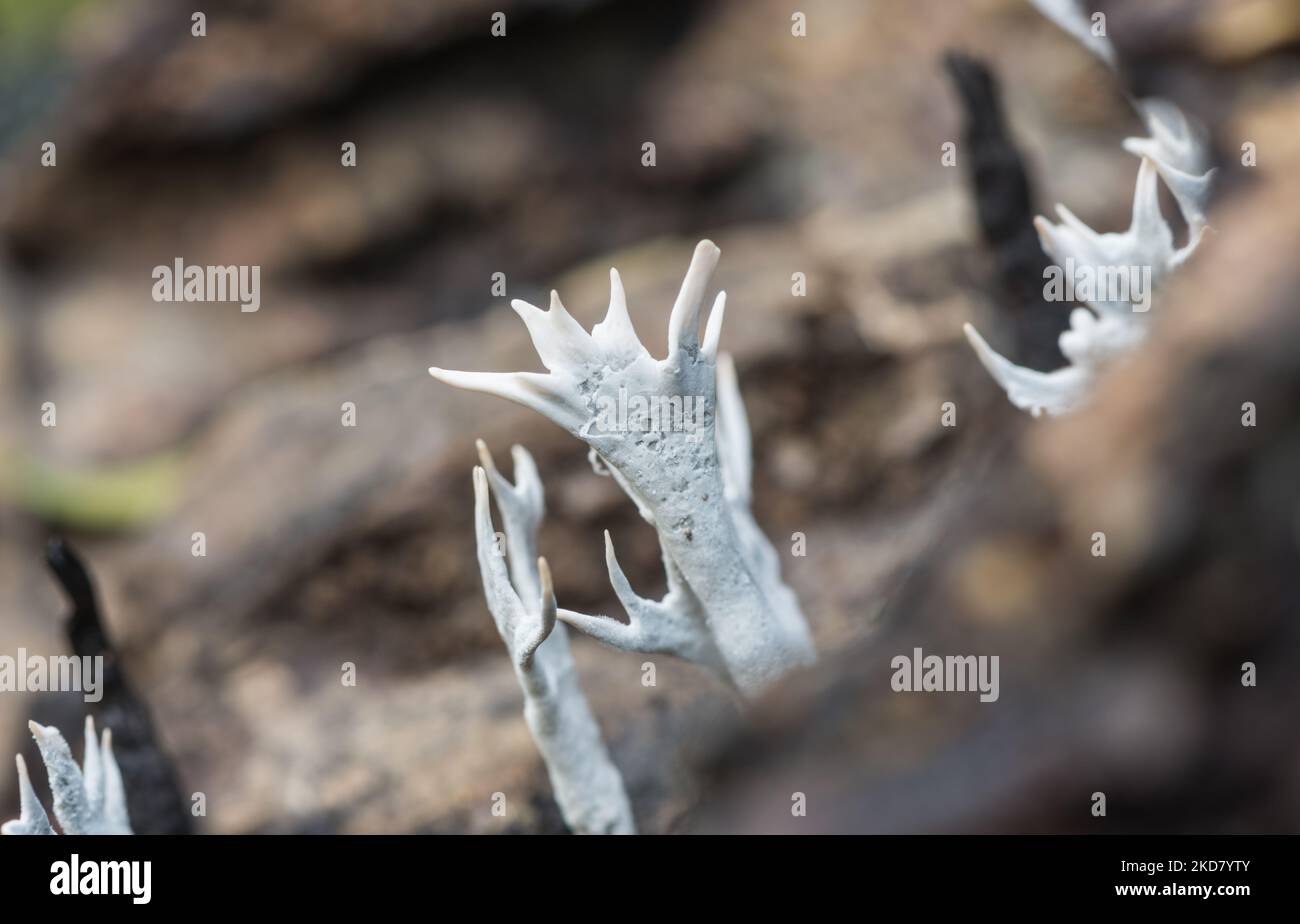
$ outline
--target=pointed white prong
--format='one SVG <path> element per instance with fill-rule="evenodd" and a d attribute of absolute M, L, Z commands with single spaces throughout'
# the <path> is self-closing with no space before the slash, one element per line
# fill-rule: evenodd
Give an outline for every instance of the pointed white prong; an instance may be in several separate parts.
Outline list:
<path fill-rule="evenodd" d="M 1218 168 L 1212 169 L 1201 175 L 1195 175 L 1179 169 L 1166 159 L 1158 143 L 1151 139 L 1129 138 L 1123 142 L 1124 148 L 1130 153 L 1150 160 L 1173 195 L 1181 213 L 1189 228 L 1189 236 L 1196 237 L 1207 223 L 1206 212 Z"/>
<path fill-rule="evenodd" d="M 603 644 L 621 650 L 640 650 L 632 646 L 631 630 L 629 626 L 610 617 L 604 616 L 593 616 L 561 608 L 556 611 L 559 621 Z"/>
<path fill-rule="evenodd" d="M 546 313 L 548 319 L 559 334 L 567 340 L 571 341 L 585 353 L 589 339 L 589 334 L 565 307 L 557 290 L 552 289 L 550 293 L 550 310 Z"/>
<path fill-rule="evenodd" d="M 1158 172 L 1152 159 L 1142 158 L 1135 189 L 1130 230 L 1139 241 L 1155 239 L 1171 233 L 1159 207 Z"/>
<path fill-rule="evenodd" d="M 489 606 L 495 618 L 499 612 L 509 617 L 510 625 L 498 626 L 504 636 L 513 637 L 514 627 L 514 616 L 522 609 L 518 596 L 509 578 L 504 556 L 498 546 L 491 518 L 487 474 L 481 466 L 475 466 L 473 476 L 475 499 L 475 524 L 479 565 Z"/>
<path fill-rule="evenodd" d="M 606 645 L 623 650 L 641 650 L 637 644 L 638 634 L 638 619 L 643 607 L 655 605 L 639 597 L 633 591 L 616 559 L 610 534 L 607 529 L 604 534 L 607 566 L 611 583 L 629 618 L 629 623 L 624 623 L 607 616 L 594 616 L 563 609 L 558 610 L 558 618 L 563 622 Z"/>
<path fill-rule="evenodd" d="M 725 311 L 726 295 L 725 291 L 719 291 L 706 323 L 705 334 L 701 349 L 701 355 L 708 361 L 716 361 Z"/>
<path fill-rule="evenodd" d="M 696 348 L 699 343 L 699 317 L 708 283 L 720 257 L 720 250 L 712 241 L 704 240 L 697 245 L 670 315 L 668 342 L 668 361 L 674 362 L 682 350 Z"/>
<path fill-rule="evenodd" d="M 104 781 L 104 797 L 103 814 L 106 824 L 120 833 L 130 832 L 130 825 L 126 794 L 121 772 L 113 751 L 111 729 L 105 728 L 102 733 L 100 752 L 102 758 Z"/>
<path fill-rule="evenodd" d="M 1189 244 L 1179 253 L 1179 262 L 1184 261 L 1194 247 L 1206 222 L 1206 213 L 1216 170 L 1211 168 L 1212 157 L 1204 129 L 1187 117 L 1181 108 L 1169 101 L 1157 98 L 1148 98 L 1133 102 L 1147 126 L 1149 138 L 1127 138 L 1122 142 L 1125 150 L 1140 157 L 1149 158 L 1172 193 L 1189 228 Z"/>
<path fill-rule="evenodd" d="M 502 557 L 496 553 L 495 534 L 491 520 L 488 485 L 486 470 L 481 466 L 475 466 L 472 473 L 475 502 L 475 516 L 476 536 L 481 551 L 485 544 L 490 546 L 494 555 L 498 558 Z"/>
<path fill-rule="evenodd" d="M 621 280 L 621 276 L 616 268 L 610 267 L 610 298 L 606 315 L 602 323 L 609 329 L 628 335 L 635 339 L 635 333 L 628 310 L 625 290 Z"/>
<path fill-rule="evenodd" d="M 556 335 L 564 345 L 575 353 L 568 361 L 583 361 L 590 353 L 590 335 L 568 311 L 564 305 L 557 290 L 552 289 L 550 293 L 550 310 L 544 314 Z"/>
<path fill-rule="evenodd" d="M 1158 286 L 1173 265 L 1175 257 L 1173 233 L 1159 208 L 1158 165 L 1144 157 L 1136 180 L 1129 227 L 1124 232 L 1098 233 L 1089 227 L 1063 205 L 1056 206 L 1062 224 L 1055 225 L 1040 216 L 1034 223 L 1044 250 L 1058 266 L 1078 276 L 1084 270 L 1092 270 L 1098 279 L 1109 278 L 1117 271 L 1131 271 L 1149 267 L 1152 286 Z M 1131 303 L 1127 299 L 1115 297 L 1098 289 L 1095 297 L 1080 297 L 1098 312 L 1134 321 Z"/>
<path fill-rule="evenodd" d="M 597 345 L 619 361 L 630 362 L 649 355 L 637 336 L 628 312 L 625 292 L 617 269 L 610 268 L 610 302 L 605 318 L 592 329 L 591 337 Z"/>
<path fill-rule="evenodd" d="M 1208 224 L 1203 224 L 1189 228 L 1189 240 L 1174 256 L 1171 262 L 1171 269 L 1177 269 L 1186 263 L 1196 252 L 1211 229 Z"/>
<path fill-rule="evenodd" d="M 717 366 L 716 395 L 717 404 L 716 421 L 716 435 L 724 485 L 730 499 L 747 505 L 751 497 L 752 465 L 752 451 L 751 436 L 733 359 L 729 353 L 719 355 Z"/>
<path fill-rule="evenodd" d="M 523 446 L 516 444 L 510 448 L 514 469 L 515 483 L 513 484 L 500 473 L 486 444 L 482 439 L 476 439 L 476 449 L 481 465 L 486 471 L 491 489 L 506 520 L 507 532 L 512 524 L 517 522 L 522 528 L 534 530 L 544 513 L 544 495 L 541 481 L 534 459 Z"/>
<path fill-rule="evenodd" d="M 1074 409 L 1081 403 L 1086 392 L 1088 373 L 1073 366 L 1067 366 L 1049 373 L 1025 368 L 1013 363 L 991 348 L 968 322 L 963 328 L 968 340 L 984 367 L 1003 389 L 1012 403 L 1036 417 L 1045 412 L 1055 415 Z"/>
<path fill-rule="evenodd" d="M 523 299 L 511 299 L 509 303 L 512 309 L 519 316 L 528 323 L 527 316 L 531 315 L 541 317 L 545 315 L 545 310 Z"/>
<path fill-rule="evenodd" d="M 715 670 L 727 682 L 725 666 L 705 625 L 705 616 L 698 600 L 675 572 L 670 559 L 666 558 L 670 591 L 661 602 L 639 597 L 632 588 L 617 558 L 610 533 L 605 531 L 607 569 L 611 584 L 628 617 L 626 624 L 605 616 L 595 617 L 560 610 L 560 619 L 602 642 L 621 649 L 640 652 L 670 654 Z"/>
<path fill-rule="evenodd" d="M 496 495 L 510 555 L 503 555 L 499 549 L 491 518 L 488 479 L 485 470 L 480 466 L 474 470 L 476 536 L 480 569 L 489 610 L 512 659 L 522 667 L 528 668 L 537 649 L 551 633 L 556 617 L 547 609 L 555 607 L 549 569 L 543 574 L 539 569 L 538 560 L 526 555 L 525 549 L 531 549 L 540 509 L 535 519 L 526 508 L 528 503 L 507 483 Z M 524 599 L 531 601 L 526 607 Z"/>
<path fill-rule="evenodd" d="M 28 726 L 36 741 L 46 767 L 52 796 L 54 814 L 65 834 L 80 834 L 89 833 L 88 829 L 93 819 L 86 795 L 83 776 L 74 759 L 66 741 L 57 729 L 40 725 L 32 720 Z"/>
<path fill-rule="evenodd" d="M 511 484 L 506 478 L 497 472 L 490 453 L 485 444 L 479 450 L 501 518 L 509 552 L 508 563 L 510 578 L 516 592 L 523 601 L 535 601 L 540 586 L 535 568 L 537 530 L 544 515 L 545 508 L 543 487 L 532 457 L 522 446 L 514 445 L 511 451 L 514 466 L 515 484 Z"/>
<path fill-rule="evenodd" d="M 1079 218 L 1066 206 L 1058 203 L 1056 207 L 1056 211 L 1064 226 L 1078 235 L 1085 240 L 1095 245 L 1099 234 Z"/>
<path fill-rule="evenodd" d="M 85 789 L 91 813 L 98 816 L 102 811 L 104 796 L 104 779 L 98 737 L 95 730 L 93 717 L 87 714 L 84 724 L 84 749 L 82 769 Z"/>
<path fill-rule="evenodd" d="M 1177 171 L 1173 167 L 1163 166 L 1157 161 L 1157 168 L 1174 196 L 1181 212 L 1190 229 L 1197 234 L 1208 224 L 1206 212 L 1217 172 L 1216 168 L 1199 177 Z"/>
<path fill-rule="evenodd" d="M 20 818 L 3 823 L 0 827 L 0 835 L 54 835 L 47 815 L 37 796 L 29 776 L 23 756 L 19 754 L 16 758 L 19 785 L 20 807 Z"/>
<path fill-rule="evenodd" d="M 539 520 L 544 511 L 543 487 L 535 461 L 526 448 L 515 443 L 511 448 L 511 454 L 514 470 L 515 488 L 516 492 L 527 499 L 535 509 L 535 515 Z"/>
<path fill-rule="evenodd" d="M 501 477 L 498 472 L 490 452 L 484 440 L 480 438 L 475 438 L 475 444 L 476 452 L 480 461 L 480 465 L 485 471 L 489 478 L 494 480 Z"/>
<path fill-rule="evenodd" d="M 621 276 L 616 268 L 610 267 L 610 300 L 604 321 L 612 327 L 625 327 L 630 329 L 632 325 L 627 306 L 625 289 L 621 281 Z"/>
<path fill-rule="evenodd" d="M 1150 142 L 1155 154 L 1149 155 L 1158 163 L 1162 161 L 1181 173 L 1193 176 L 1205 175 L 1211 165 L 1211 154 L 1203 127 L 1189 119 L 1182 109 L 1172 102 L 1159 98 L 1147 98 L 1133 102 L 1148 129 L 1149 139 L 1136 139 Z"/>
<path fill-rule="evenodd" d="M 1048 219 L 1040 215 L 1033 218 L 1033 226 L 1037 233 L 1042 250 L 1055 261 L 1062 262 L 1058 257 L 1056 251 L 1054 227 Z"/>
<path fill-rule="evenodd" d="M 519 646 L 519 664 L 526 668 L 531 666 L 534 654 L 538 648 L 550 635 L 554 628 L 557 618 L 557 606 L 551 573 L 545 558 L 540 556 L 536 562 L 541 590 L 539 606 L 540 618 L 536 626 L 532 627 L 532 636 L 522 640 Z"/>
<path fill-rule="evenodd" d="M 523 300 L 513 299 L 510 304 L 518 316 L 524 321 L 535 349 L 544 366 L 552 372 L 582 364 L 590 354 L 590 337 L 562 305 L 556 292 L 551 291 L 551 309 L 546 312 Z"/>
<path fill-rule="evenodd" d="M 604 534 L 607 569 L 611 585 L 629 617 L 629 627 L 637 624 L 643 607 L 655 603 L 641 597 L 634 592 L 617 558 L 610 531 L 605 529 Z"/>
<path fill-rule="evenodd" d="M 502 494 L 510 495 L 514 493 L 514 487 L 501 475 L 496 466 L 493 458 L 485 442 L 481 439 L 476 439 L 475 443 L 478 457 L 480 461 L 480 466 L 484 469 L 493 493 L 497 496 L 499 504 Z"/>
<path fill-rule="evenodd" d="M 447 370 L 431 366 L 428 371 L 436 379 L 452 386 L 505 398 L 536 411 L 571 432 L 577 432 L 585 421 L 585 416 L 576 409 L 569 394 L 562 389 L 561 382 L 551 374 L 521 372 L 508 373 L 470 372 Z"/>

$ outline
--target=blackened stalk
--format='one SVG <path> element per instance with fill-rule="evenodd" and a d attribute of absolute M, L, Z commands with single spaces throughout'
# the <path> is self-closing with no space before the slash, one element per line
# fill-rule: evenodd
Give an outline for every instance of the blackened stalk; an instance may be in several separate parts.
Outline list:
<path fill-rule="evenodd" d="M 998 83 L 989 68 L 975 57 L 950 51 L 943 60 L 962 104 L 964 116 L 962 156 L 976 206 L 982 237 L 996 257 L 1002 298 L 1015 339 L 1015 354 L 1019 363 L 1045 370 L 1056 369 L 1066 362 L 1056 342 L 1067 325 L 1071 303 L 1049 302 L 1044 297 L 1044 271 L 1049 265 L 1033 225 L 1035 214 L 1033 189 L 1024 161 L 1009 131 L 1002 109 Z"/>
<path fill-rule="evenodd" d="M 138 834 L 192 834 L 191 819 L 172 759 L 162 745 L 146 702 L 133 691 L 102 620 L 93 581 L 85 565 L 65 541 L 53 537 L 47 545 L 46 562 L 67 596 L 72 608 L 64 629 L 75 654 L 80 657 L 103 657 L 102 697 L 94 709 L 99 727 L 112 729 L 114 751 L 124 779 L 132 829 Z"/>

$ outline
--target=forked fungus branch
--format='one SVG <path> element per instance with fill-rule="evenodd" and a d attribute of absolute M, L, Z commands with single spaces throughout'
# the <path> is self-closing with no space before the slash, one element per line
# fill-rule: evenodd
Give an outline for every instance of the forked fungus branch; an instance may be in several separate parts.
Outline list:
<path fill-rule="evenodd" d="M 721 252 L 711 241 L 698 244 L 670 316 L 667 358 L 652 358 L 633 330 L 618 272 L 611 269 L 611 297 L 606 317 L 589 333 L 567 312 L 554 291 L 549 312 L 517 300 L 511 304 L 527 326 L 546 373 L 454 372 L 431 367 L 431 375 L 449 384 L 511 399 L 543 414 L 588 444 L 594 469 L 615 479 L 658 535 L 669 592 L 657 602 L 636 595 L 619 564 L 610 534 L 605 534 L 606 561 L 612 587 L 626 613 L 626 621 L 556 608 L 546 562 L 537 558 L 536 534 L 542 513 L 542 487 L 530 455 L 520 447 L 513 449 L 516 485 L 503 479 L 480 442 L 481 467 L 475 470 L 478 555 L 489 606 L 514 661 L 526 702 L 526 714 L 567 822 L 578 831 L 631 831 L 632 821 L 619 774 L 610 763 L 574 673 L 563 623 L 613 647 L 636 652 L 671 654 L 703 666 L 745 697 L 755 696 L 789 670 L 815 661 L 811 637 L 793 592 L 781 580 L 778 555 L 759 528 L 750 510 L 751 478 L 750 433 L 730 357 L 717 353 L 726 294 L 718 293 L 700 340 L 700 316 L 708 282 Z M 509 564 L 508 576 L 492 534 L 487 497 L 489 483 L 504 522 Z M 692 406 L 704 409 L 687 427 L 648 409 Z M 609 407 L 634 408 L 630 418 L 611 428 Z"/>

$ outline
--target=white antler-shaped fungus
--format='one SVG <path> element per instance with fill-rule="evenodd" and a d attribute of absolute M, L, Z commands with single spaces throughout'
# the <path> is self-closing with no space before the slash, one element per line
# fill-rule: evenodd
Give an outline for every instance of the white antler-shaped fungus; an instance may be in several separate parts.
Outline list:
<path fill-rule="evenodd" d="M 1212 167 L 1209 149 L 1204 130 L 1192 123 L 1176 105 L 1164 100 L 1152 98 L 1133 103 L 1145 122 L 1150 138 L 1126 138 L 1122 145 L 1128 152 L 1151 160 L 1174 197 L 1189 228 L 1189 251 L 1198 243 L 1207 224 L 1205 215 L 1217 169 Z"/>
<path fill-rule="evenodd" d="M 48 773 L 54 812 L 63 833 L 92 835 L 115 834 L 131 834 L 123 782 L 112 748 L 111 731 L 106 729 L 97 741 L 93 720 L 89 715 L 85 722 L 85 750 L 82 768 L 77 767 L 68 744 L 57 729 L 29 721 L 29 727 L 37 744 Z M 17 755 L 20 796 L 20 817 L 1 826 L 0 833 L 8 835 L 46 835 L 55 833 L 32 785 L 23 758 Z"/>
<path fill-rule="evenodd" d="M 537 532 L 544 510 L 542 485 L 532 458 L 520 445 L 512 449 L 516 482 L 514 486 L 499 473 L 481 440 L 478 445 L 482 466 L 474 468 L 475 520 L 478 559 L 488 606 L 509 653 L 525 698 L 525 718 L 545 763 L 557 803 L 569 829 L 581 834 L 634 834 L 635 828 L 630 806 L 619 771 L 610 760 L 597 725 L 579 685 L 564 625 L 557 625 L 556 606 L 550 572 L 544 558 L 537 557 Z M 489 499 L 489 483 L 505 527 L 506 555 L 499 547 L 492 526 Z"/>
<path fill-rule="evenodd" d="M 708 282 L 721 252 L 710 240 L 698 244 L 670 316 L 667 358 L 654 360 L 634 333 L 618 272 L 611 269 L 611 297 L 606 317 L 589 333 L 567 312 L 554 291 L 549 312 L 517 300 L 511 304 L 527 326 L 547 374 L 429 371 L 447 384 L 509 398 L 542 413 L 591 446 L 597 470 L 607 469 L 657 531 L 670 588 L 662 601 L 645 600 L 633 594 L 606 536 L 607 565 L 614 588 L 628 615 L 628 623 L 561 610 L 558 618 L 613 646 L 638 651 L 671 653 L 710 667 L 748 697 L 756 694 L 788 670 L 815 660 L 811 639 L 793 593 L 781 582 L 778 556 L 756 525 L 749 509 L 749 434 L 733 372 L 717 355 L 726 293 L 718 293 L 700 341 L 700 315 Z M 691 405 L 701 412 L 686 422 L 678 412 L 666 426 L 657 409 L 680 412 Z M 613 427 L 611 408 L 630 409 Z"/>
<path fill-rule="evenodd" d="M 1062 205 L 1057 206 L 1060 225 L 1040 216 L 1034 221 L 1044 250 L 1066 273 L 1084 274 L 1091 279 L 1115 279 L 1117 273 L 1143 274 L 1153 289 L 1195 253 L 1207 227 L 1205 214 L 1216 170 L 1211 168 L 1205 137 L 1177 106 L 1163 99 L 1134 101 L 1151 137 L 1125 139 L 1123 148 L 1141 158 L 1130 228 L 1118 233 L 1096 233 Z M 1148 324 L 1147 305 L 1135 305 L 1136 297 L 1087 299 L 1088 308 L 1071 311 L 1069 328 L 1059 336 L 1059 348 L 1070 364 L 1048 373 L 1019 366 L 995 351 L 968 322 L 964 332 L 982 364 L 1005 391 L 1013 404 L 1035 416 L 1063 414 L 1081 407 L 1092 393 L 1096 381 L 1111 361 L 1137 348 L 1145 340 Z M 1113 68 L 1117 67 L 1117 55 L 1108 38 L 1093 31 L 1091 20 L 1076 0 L 1033 0 L 1035 7 Z M 1173 232 L 1160 210 L 1157 177 L 1170 189 L 1188 226 L 1188 243 L 1175 249 Z"/>

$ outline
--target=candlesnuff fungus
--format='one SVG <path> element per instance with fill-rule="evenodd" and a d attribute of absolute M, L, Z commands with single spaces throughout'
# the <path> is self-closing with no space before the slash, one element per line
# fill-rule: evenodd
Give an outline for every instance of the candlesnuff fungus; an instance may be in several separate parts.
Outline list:
<path fill-rule="evenodd" d="M 111 731 L 107 728 L 97 741 L 93 719 L 88 716 L 85 722 L 85 749 L 82 768 L 77 767 L 68 744 L 57 729 L 30 722 L 29 726 L 47 770 L 55 815 L 64 834 L 131 834 L 122 777 L 113 753 Z M 20 818 L 0 825 L 0 833 L 7 835 L 51 835 L 55 833 L 32 785 L 22 755 L 16 757 L 19 778 L 20 800 Z"/>
<path fill-rule="evenodd" d="M 113 728 L 116 758 L 129 782 L 129 803 L 133 808 L 135 830 L 141 834 L 190 834 L 192 818 L 173 761 L 162 742 L 147 702 L 134 690 L 100 608 L 91 571 L 67 541 L 52 537 L 46 547 L 46 563 L 71 604 L 63 629 L 76 656 L 103 659 L 103 692 L 96 711 L 102 725 Z"/>
<path fill-rule="evenodd" d="M 1120 297 L 1098 292 L 1103 280 L 1118 280 L 1120 274 L 1140 274 L 1153 289 L 1195 252 L 1207 228 L 1205 213 L 1216 170 L 1211 168 L 1209 152 L 1202 134 L 1174 104 L 1157 98 L 1133 102 L 1147 128 L 1150 137 L 1125 139 L 1124 149 L 1141 158 L 1130 227 L 1126 232 L 1097 234 L 1062 205 L 1057 206 L 1060 225 L 1038 216 L 1034 221 L 1043 249 L 1068 274 L 1096 281 L 1095 298 L 1084 299 L 1089 307 L 1071 311 L 1069 328 L 1059 336 L 1060 350 L 1071 364 L 1048 373 L 1016 365 L 991 348 L 970 323 L 964 326 L 965 334 L 985 368 L 1003 388 L 1014 405 L 1035 415 L 1067 413 L 1083 405 L 1108 362 L 1140 346 L 1148 331 L 1146 305 L 1134 305 L 1150 297 L 1150 291 L 1136 292 L 1136 285 L 1122 284 Z M 1117 56 L 1108 38 L 1093 33 L 1090 20 L 1074 0 L 1034 0 L 1035 6 L 1113 68 L 1117 68 Z M 1188 241 L 1181 249 L 1174 246 L 1174 233 L 1160 211 L 1157 177 L 1169 188 L 1188 227 Z"/>
<path fill-rule="evenodd" d="M 547 373 L 453 372 L 431 367 L 431 375 L 451 385 L 505 397 L 538 411 L 590 445 L 595 470 L 612 475 L 657 532 L 670 590 L 661 602 L 635 596 L 615 558 L 611 539 L 606 535 L 606 560 L 612 584 L 627 613 L 628 623 L 558 609 L 557 618 L 612 646 L 632 651 L 670 653 L 706 666 L 746 696 L 754 696 L 789 670 L 816 660 L 811 637 L 793 592 L 780 579 L 778 556 L 750 513 L 750 437 L 734 372 L 727 358 L 717 356 L 726 293 L 718 293 L 701 342 L 698 327 L 706 286 L 721 252 L 710 240 L 698 244 L 670 316 L 667 358 L 653 359 L 634 333 L 618 272 L 611 269 L 611 297 L 606 317 L 589 333 L 567 312 L 554 291 L 549 312 L 515 299 L 511 306 L 523 319 Z M 685 408 L 688 398 L 703 405 L 698 425 L 667 425 L 655 408 Z M 623 426 L 609 426 L 609 407 L 635 407 Z"/>
<path fill-rule="evenodd" d="M 815 659 L 811 638 L 793 592 L 781 581 L 778 555 L 759 528 L 750 509 L 751 452 L 749 431 L 733 364 L 718 348 L 725 295 L 719 292 L 701 344 L 697 333 L 706 285 L 721 252 L 710 241 L 699 243 L 670 316 L 668 358 L 655 361 L 641 344 L 632 327 L 618 273 L 611 269 L 611 298 L 606 318 L 588 334 L 567 312 L 553 291 L 550 312 L 514 300 L 548 374 L 429 371 L 449 384 L 503 396 L 537 410 L 589 444 L 593 468 L 614 478 L 657 532 L 668 583 L 666 596 L 657 602 L 636 596 L 618 562 L 609 532 L 604 537 L 610 582 L 627 615 L 627 622 L 557 608 L 547 561 L 538 557 L 537 532 L 544 510 L 542 485 L 531 456 L 519 445 L 512 450 L 516 483 L 512 485 L 498 471 L 483 441 L 477 442 L 481 466 L 474 469 L 477 554 L 488 605 L 513 662 L 525 699 L 525 714 L 567 825 L 578 833 L 634 833 L 633 819 L 621 776 L 610 759 L 576 678 L 565 623 L 611 646 L 630 651 L 671 654 L 706 667 L 743 694 L 752 697 L 786 671 Z M 492 529 L 488 486 L 504 522 L 508 570 Z"/>
<path fill-rule="evenodd" d="M 608 756 L 598 727 L 579 685 L 565 627 L 556 623 L 556 603 L 546 559 L 537 557 L 537 533 L 544 511 L 542 486 L 531 456 L 520 446 L 513 447 L 515 485 L 499 474 L 484 443 L 477 442 L 482 466 L 474 468 L 475 524 L 478 560 L 488 606 L 508 651 L 525 698 L 525 719 L 546 765 L 555 796 L 567 825 L 577 834 L 634 834 L 635 826 L 621 775 Z M 498 548 L 489 510 L 489 483 L 505 528 L 507 556 Z"/>

